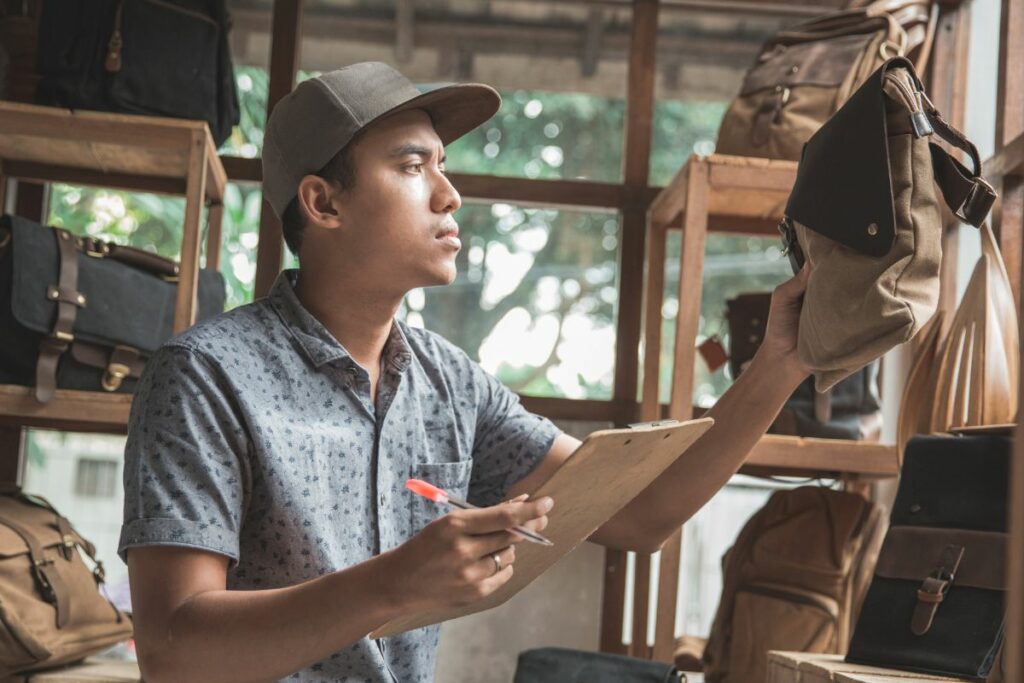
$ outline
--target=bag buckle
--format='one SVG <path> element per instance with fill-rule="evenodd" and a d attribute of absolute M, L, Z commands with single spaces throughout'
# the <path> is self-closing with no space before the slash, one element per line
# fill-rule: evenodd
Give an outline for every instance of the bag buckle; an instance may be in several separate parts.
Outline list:
<path fill-rule="evenodd" d="M 805 262 L 805 255 L 801 247 L 797 238 L 795 229 L 790 218 L 786 215 L 780 222 L 778 226 L 782 241 L 783 247 L 782 255 L 788 256 L 792 270 L 794 275 L 799 273 L 803 267 Z"/>
<path fill-rule="evenodd" d="M 94 237 L 81 237 L 80 242 L 86 255 L 95 258 L 105 258 L 110 252 L 110 246 L 105 242 Z"/>
<path fill-rule="evenodd" d="M 947 545 L 943 550 L 935 566 L 929 574 L 923 581 L 916 594 L 917 600 L 911 619 L 911 631 L 916 635 L 920 636 L 926 634 L 930 629 L 939 606 L 944 600 L 954 579 L 965 550 L 964 546 Z"/>
<path fill-rule="evenodd" d="M 128 366 L 121 363 L 114 362 L 109 364 L 103 377 L 101 383 L 104 390 L 111 392 L 115 391 L 121 386 L 123 379 L 130 374 L 130 370 Z"/>
<path fill-rule="evenodd" d="M 994 204 L 997 194 L 994 188 L 983 178 L 978 176 L 972 179 L 972 186 L 960 208 L 956 213 L 957 217 L 975 227 L 980 227 Z"/>

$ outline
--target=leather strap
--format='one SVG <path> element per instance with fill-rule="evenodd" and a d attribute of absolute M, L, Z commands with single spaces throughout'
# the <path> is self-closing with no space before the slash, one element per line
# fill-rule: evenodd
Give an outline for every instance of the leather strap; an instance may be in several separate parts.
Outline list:
<path fill-rule="evenodd" d="M 926 634 L 930 629 L 939 606 L 943 601 L 955 578 L 956 573 L 964 554 L 964 547 L 957 545 L 947 545 L 942 552 L 932 573 L 926 577 L 917 592 L 917 601 L 911 620 L 911 631 L 916 635 L 920 636 Z"/>
<path fill-rule="evenodd" d="M 824 392 L 819 392 L 815 391 L 814 396 L 814 414 L 815 418 L 818 422 L 825 423 L 829 422 L 832 417 L 832 387 Z"/>
<path fill-rule="evenodd" d="M 59 574 L 54 570 L 54 561 L 45 557 L 42 546 L 34 535 L 19 523 L 6 516 L 0 515 L 0 523 L 10 528 L 24 540 L 28 548 L 31 565 L 31 570 L 41 594 L 45 600 L 56 607 L 56 623 L 58 629 L 62 628 L 68 623 L 70 615 L 70 593 Z"/>
<path fill-rule="evenodd" d="M 57 383 L 57 368 L 60 357 L 66 352 L 70 343 L 74 339 L 73 330 L 77 309 L 86 305 L 85 297 L 77 291 L 78 275 L 78 263 L 77 242 L 68 231 L 58 228 L 52 228 L 58 245 L 59 265 L 58 282 L 48 288 L 48 298 L 57 302 L 57 314 L 50 335 L 41 339 L 36 369 L 35 396 L 40 403 L 47 403 L 54 397 Z"/>
<path fill-rule="evenodd" d="M 944 119 L 930 102 L 927 102 L 926 114 L 936 134 L 947 143 L 964 152 L 970 157 L 974 170 L 972 172 L 940 146 L 930 143 L 934 176 L 949 207 L 959 219 L 975 227 L 980 227 L 994 204 L 997 194 L 990 184 L 981 177 L 982 162 L 976 147 L 958 130 Z"/>

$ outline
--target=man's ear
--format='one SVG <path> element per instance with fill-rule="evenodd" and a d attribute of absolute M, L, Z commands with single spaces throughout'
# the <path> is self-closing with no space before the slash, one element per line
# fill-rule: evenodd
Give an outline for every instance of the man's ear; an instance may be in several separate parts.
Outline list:
<path fill-rule="evenodd" d="M 341 227 L 342 223 L 341 216 L 337 206 L 340 190 L 330 181 L 315 175 L 305 175 L 298 185 L 296 198 L 300 209 L 304 215 L 308 224 L 327 229 L 333 229 Z"/>

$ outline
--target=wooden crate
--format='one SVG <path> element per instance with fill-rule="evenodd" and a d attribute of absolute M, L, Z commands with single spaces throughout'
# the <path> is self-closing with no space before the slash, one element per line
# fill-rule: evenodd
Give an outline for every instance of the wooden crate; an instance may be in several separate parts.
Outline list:
<path fill-rule="evenodd" d="M 768 653 L 768 663 L 766 683 L 931 683 L 935 682 L 958 683 L 966 683 L 968 679 L 954 678 L 896 670 L 844 662 L 842 655 L 773 651 Z"/>

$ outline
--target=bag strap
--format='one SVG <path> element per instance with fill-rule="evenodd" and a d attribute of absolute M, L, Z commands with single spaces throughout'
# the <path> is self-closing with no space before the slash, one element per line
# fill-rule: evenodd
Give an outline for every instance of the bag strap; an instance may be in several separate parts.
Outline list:
<path fill-rule="evenodd" d="M 48 403 L 54 396 L 57 383 L 57 368 L 59 360 L 74 339 L 73 328 L 78 308 L 86 306 L 86 297 L 77 290 L 78 278 L 78 256 L 75 239 L 69 232 L 60 228 L 52 228 L 57 243 L 59 260 L 58 275 L 58 282 L 49 286 L 46 293 L 48 300 L 57 302 L 57 313 L 50 334 L 40 341 L 38 358 L 36 367 L 35 396 L 40 403 Z"/>
<path fill-rule="evenodd" d="M 70 592 L 60 576 L 54 569 L 54 561 L 45 557 L 42 546 L 36 536 L 18 522 L 4 515 L 0 515 L 0 524 L 4 525 L 13 530 L 26 544 L 28 548 L 32 574 L 45 601 L 53 605 L 56 610 L 56 623 L 58 629 L 62 628 L 69 622 Z"/>
<path fill-rule="evenodd" d="M 918 49 L 917 57 L 915 61 L 915 69 L 920 73 L 924 73 L 927 67 L 934 42 L 934 38 L 936 33 L 939 13 L 939 4 L 936 2 L 931 5 L 928 23 L 926 29 L 925 37 Z"/>
<path fill-rule="evenodd" d="M 982 224 L 994 204 L 997 195 L 993 187 L 981 177 L 981 163 L 980 156 L 975 146 L 959 131 L 943 119 L 929 101 L 926 113 L 935 133 L 942 139 L 951 145 L 965 152 L 971 159 L 974 170 L 972 172 L 940 146 L 929 142 L 935 179 L 948 206 L 959 219 L 977 228 Z"/>

